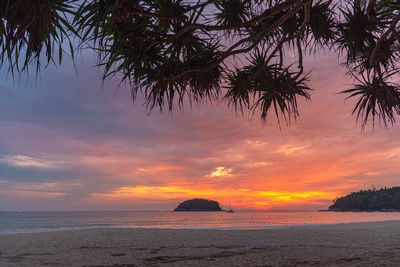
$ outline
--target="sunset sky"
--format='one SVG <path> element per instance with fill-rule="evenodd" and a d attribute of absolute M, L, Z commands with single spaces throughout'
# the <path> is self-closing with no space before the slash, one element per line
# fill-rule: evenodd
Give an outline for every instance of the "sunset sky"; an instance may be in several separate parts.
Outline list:
<path fill-rule="evenodd" d="M 237 114 L 223 103 L 206 104 L 162 114 L 154 111 L 149 115 L 140 99 L 133 104 L 128 89 L 123 86 L 118 89 L 118 81 L 108 81 L 102 87 L 101 72 L 94 68 L 93 56 L 84 56 L 76 61 L 78 76 L 69 62 L 58 68 L 51 66 L 42 71 L 35 82 L 35 74 L 13 79 L 3 67 L 0 76 L 0 210 L 172 210 L 182 200 L 198 197 L 216 200 L 225 209 L 230 201 L 233 209 L 326 209 L 337 196 L 362 189 L 398 186 L 400 175 L 400 129 L 398 125 L 387 129 L 376 127 L 373 132 L 369 125 L 364 132 L 351 114 L 354 102 L 337 93 L 350 87 L 351 81 L 337 63 L 337 56 L 326 54 L 307 61 L 307 69 L 311 70 L 312 102 L 299 101 L 301 117 L 288 127 L 284 125 L 280 129 L 272 115 L 264 126 L 256 113 L 255 117 Z"/>

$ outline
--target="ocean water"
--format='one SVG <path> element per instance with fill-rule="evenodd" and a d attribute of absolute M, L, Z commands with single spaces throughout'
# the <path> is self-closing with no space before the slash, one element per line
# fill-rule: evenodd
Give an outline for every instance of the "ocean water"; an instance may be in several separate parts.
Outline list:
<path fill-rule="evenodd" d="M 389 220 L 400 220 L 400 212 L 331 212 L 309 211 L 236 211 L 235 213 L 217 212 L 171 212 L 167 211 L 159 212 L 152 211 L 144 212 L 111 212 L 0 212 L 0 234 L 25 233 L 33 232 L 54 231 L 72 229 L 101 228 L 151 228 L 174 229 L 255 229 L 273 227 L 306 225 L 313 224 L 329 224 L 355 222 L 382 221 Z"/>

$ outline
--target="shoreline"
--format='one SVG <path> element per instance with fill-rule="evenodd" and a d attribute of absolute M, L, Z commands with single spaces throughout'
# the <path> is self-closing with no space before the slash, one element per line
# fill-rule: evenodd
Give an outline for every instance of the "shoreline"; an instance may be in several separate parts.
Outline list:
<path fill-rule="evenodd" d="M 361 212 L 372 213 L 377 212 L 375 213 L 383 212 L 381 213 L 392 212 L 400 212 L 400 209 L 388 209 L 370 210 L 356 210 L 348 209 L 350 210 L 339 209 L 335 209 L 329 210 L 330 209 L 326 210 L 317 210 L 320 212 Z"/>
<path fill-rule="evenodd" d="M 346 224 L 372 223 L 387 222 L 399 222 L 400 225 L 400 220 L 379 220 L 375 221 L 346 222 L 319 223 L 301 224 L 272 225 L 247 226 L 217 227 L 198 227 L 190 228 L 192 227 L 182 228 L 173 228 L 139 227 L 125 227 L 115 226 L 97 225 L 92 227 L 72 228 L 47 229 L 40 231 L 35 231 L 37 230 L 22 232 L 0 233 L 0 238 L 2 236 L 28 234 L 53 233 L 68 231 L 94 230 L 99 229 L 115 229 L 138 230 L 200 230 L 221 230 L 225 231 L 227 230 L 231 231 L 240 230 L 251 230 L 276 229 L 274 228 L 280 229 L 297 227 L 320 226 L 324 226 Z"/>
<path fill-rule="evenodd" d="M 400 265 L 400 221 L 380 221 L 377 222 L 343 223 L 324 225 L 291 226 L 248 230 L 238 229 L 226 231 L 207 229 L 180 229 L 102 228 L 19 234 L 0 234 L 0 266 L 95 266 L 211 266 L 293 266 L 297 265 L 334 266 L 389 266 Z"/>

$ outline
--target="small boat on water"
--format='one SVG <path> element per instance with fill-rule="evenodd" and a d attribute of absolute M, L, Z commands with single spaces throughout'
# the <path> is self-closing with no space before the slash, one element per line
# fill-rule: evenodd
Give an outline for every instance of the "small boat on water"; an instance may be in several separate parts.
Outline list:
<path fill-rule="evenodd" d="M 229 209 L 225 211 L 228 213 L 232 213 L 235 211 L 231 209 L 230 204 L 230 200 L 229 203 Z"/>

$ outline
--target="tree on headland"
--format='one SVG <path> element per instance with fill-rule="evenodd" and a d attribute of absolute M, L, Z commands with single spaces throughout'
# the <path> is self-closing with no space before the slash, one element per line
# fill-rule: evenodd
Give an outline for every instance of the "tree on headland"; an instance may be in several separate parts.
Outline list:
<path fill-rule="evenodd" d="M 96 0 L 87 1 L 66 0 L 0 0 L 0 65 L 7 63 L 10 71 L 27 71 L 30 64 L 35 64 L 38 72 L 41 61 L 40 55 L 44 53 L 47 62 L 61 63 L 64 53 L 71 55 L 78 48 L 92 48 L 98 55 L 98 65 L 104 68 L 104 79 L 117 74 L 121 81 L 129 81 L 134 99 L 139 94 L 144 95 L 148 108 L 171 109 L 175 104 L 181 105 L 185 101 L 193 102 L 223 100 L 239 111 L 260 112 L 263 121 L 271 111 L 279 120 L 283 118 L 287 122 L 298 116 L 298 98 L 310 100 L 309 74 L 304 70 L 303 61 L 305 54 L 329 50 L 336 51 L 348 72 L 354 79 L 354 88 L 342 92 L 351 97 L 356 97 L 357 101 L 353 111 L 364 127 L 369 120 L 374 124 L 377 119 L 385 125 L 394 123 L 396 115 L 400 114 L 400 88 L 396 82 L 399 58 L 400 36 L 399 32 L 400 4 L 397 0 L 228 0 Z M 72 47 L 77 41 L 80 47 Z"/>
<path fill-rule="evenodd" d="M 333 205 L 329 207 L 329 210 L 336 211 L 389 211 L 400 210 L 400 187 L 393 187 L 391 188 L 383 188 L 376 190 L 375 188 L 367 190 L 362 190 L 358 192 L 352 192 L 345 196 L 335 199 Z"/>
<path fill-rule="evenodd" d="M 223 211 L 220 207 L 218 202 L 216 201 L 205 199 L 199 199 L 195 199 L 187 200 L 180 203 L 174 210 L 175 211 Z"/>

